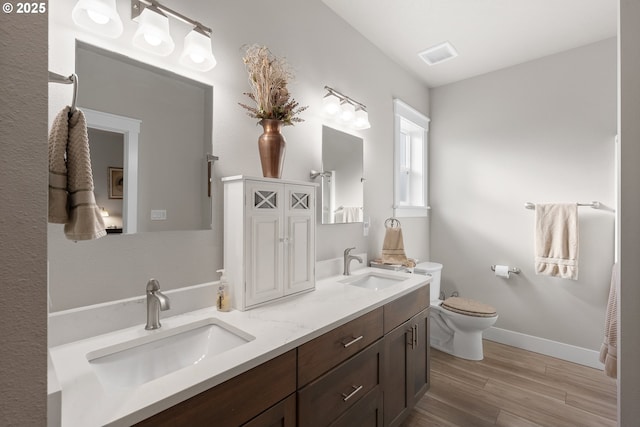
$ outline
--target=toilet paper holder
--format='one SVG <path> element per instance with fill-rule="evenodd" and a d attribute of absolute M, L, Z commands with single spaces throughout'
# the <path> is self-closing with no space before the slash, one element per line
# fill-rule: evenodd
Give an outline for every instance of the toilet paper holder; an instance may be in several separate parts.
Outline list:
<path fill-rule="evenodd" d="M 520 274 L 521 270 L 519 268 L 515 267 L 509 267 L 508 272 L 511 273 L 516 274 Z M 496 266 L 497 265 L 491 265 L 490 267 L 491 271 L 494 271 L 495 273 Z"/>

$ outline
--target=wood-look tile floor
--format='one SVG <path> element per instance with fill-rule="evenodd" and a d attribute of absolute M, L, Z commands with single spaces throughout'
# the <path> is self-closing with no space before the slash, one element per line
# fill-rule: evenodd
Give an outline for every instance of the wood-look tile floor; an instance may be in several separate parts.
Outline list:
<path fill-rule="evenodd" d="M 442 352 L 432 349 L 431 366 L 431 387 L 401 427 L 485 427 L 489 426 L 514 427 L 616 427 L 616 381 L 606 377 L 602 371 L 539 354 L 485 340 L 484 345 L 484 360 L 478 362 L 459 359 Z"/>

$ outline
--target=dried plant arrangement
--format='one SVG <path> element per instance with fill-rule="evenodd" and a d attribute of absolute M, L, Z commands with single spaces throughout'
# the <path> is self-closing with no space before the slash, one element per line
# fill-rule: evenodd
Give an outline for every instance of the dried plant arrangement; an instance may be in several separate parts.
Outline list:
<path fill-rule="evenodd" d="M 255 106 L 239 103 L 247 112 L 250 117 L 261 119 L 270 119 L 281 120 L 286 126 L 305 121 L 297 115 L 309 107 L 300 105 L 290 94 L 287 88 L 288 83 L 294 80 L 294 74 L 291 68 L 284 58 L 278 58 L 266 47 L 255 44 L 244 47 L 245 54 L 242 58 L 249 76 L 249 81 L 252 91 L 243 93 L 254 102 Z"/>

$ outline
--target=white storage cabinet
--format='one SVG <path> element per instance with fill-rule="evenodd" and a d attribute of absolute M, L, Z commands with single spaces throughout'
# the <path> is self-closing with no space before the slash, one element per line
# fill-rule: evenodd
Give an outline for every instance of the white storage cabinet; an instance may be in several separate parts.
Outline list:
<path fill-rule="evenodd" d="M 265 178 L 236 176 L 223 178 L 224 188 L 224 262 L 232 293 L 232 305 L 239 310 L 245 310 L 279 298 L 315 289 L 315 197 L 316 185 L 312 183 Z"/>

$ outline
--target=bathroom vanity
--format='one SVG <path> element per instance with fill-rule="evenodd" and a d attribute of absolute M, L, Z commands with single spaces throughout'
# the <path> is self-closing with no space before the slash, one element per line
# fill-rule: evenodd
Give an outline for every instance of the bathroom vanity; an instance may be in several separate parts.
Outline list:
<path fill-rule="evenodd" d="M 334 276 L 318 280 L 314 291 L 279 300 L 245 311 L 218 312 L 212 307 L 171 316 L 170 312 L 163 312 L 162 329 L 146 332 L 143 324 L 59 345 L 49 350 L 62 395 L 61 426 L 144 426 L 209 425 L 254 427 L 289 426 L 311 427 L 398 426 L 429 387 L 429 277 L 362 267 L 350 276 Z M 134 382 L 130 379 L 140 374 L 140 368 L 115 370 L 109 379 L 100 378 L 93 363 L 96 358 L 129 351 L 141 342 L 155 346 L 153 352 L 167 352 L 166 348 L 156 346 L 163 339 L 177 336 L 196 327 L 216 325 L 241 338 L 239 345 L 179 369 Z M 372 278 L 389 282 L 377 289 L 366 287 Z M 110 385 L 105 382 L 122 377 L 118 384 Z M 187 349 L 179 346 L 177 355 L 183 356 Z M 175 294 L 169 296 L 176 302 L 182 298 Z M 128 302 L 123 306 L 136 308 L 136 304 Z M 215 284 L 211 283 L 211 292 L 215 293 Z"/>
<path fill-rule="evenodd" d="M 399 426 L 429 387 L 429 289 L 428 284 L 333 329 L 314 339 L 243 374 L 162 412 L 135 425 L 142 427 L 205 426 L 214 421 L 214 425 L 227 426 L 260 427 L 280 426 L 289 427 L 383 427 Z"/>

